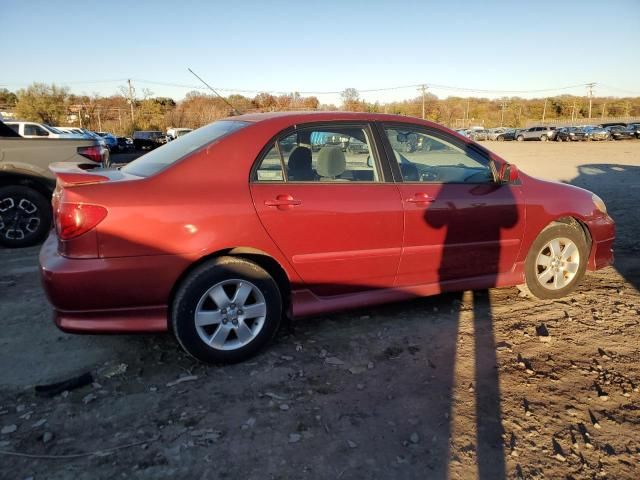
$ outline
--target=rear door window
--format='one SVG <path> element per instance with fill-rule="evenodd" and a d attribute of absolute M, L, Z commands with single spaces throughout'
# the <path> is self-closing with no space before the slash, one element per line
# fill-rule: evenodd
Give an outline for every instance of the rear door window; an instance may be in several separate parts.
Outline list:
<path fill-rule="evenodd" d="M 379 182 L 381 177 L 373 154 L 372 139 L 367 126 L 328 125 L 315 127 L 303 127 L 278 139 L 268 150 L 256 169 L 253 180 L 260 182 L 282 181 L 297 182 Z"/>

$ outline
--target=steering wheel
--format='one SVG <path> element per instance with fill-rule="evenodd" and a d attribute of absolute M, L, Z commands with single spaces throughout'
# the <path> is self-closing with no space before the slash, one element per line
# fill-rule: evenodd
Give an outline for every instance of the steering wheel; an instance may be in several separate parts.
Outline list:
<path fill-rule="evenodd" d="M 440 178 L 439 171 L 437 168 L 433 167 L 428 167 L 420 173 L 420 181 L 427 182 L 431 182 L 438 181 Z"/>

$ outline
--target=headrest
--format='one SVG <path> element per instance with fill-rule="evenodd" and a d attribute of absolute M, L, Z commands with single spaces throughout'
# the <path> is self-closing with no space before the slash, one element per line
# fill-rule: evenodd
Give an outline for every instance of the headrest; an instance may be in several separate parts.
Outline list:
<path fill-rule="evenodd" d="M 346 169 L 346 161 L 344 153 L 342 151 L 341 147 L 337 146 L 323 146 L 318 153 L 317 166 L 316 170 L 321 177 L 335 177 L 343 174 Z"/>
<path fill-rule="evenodd" d="M 289 157 L 287 165 L 290 170 L 300 170 L 307 169 L 311 168 L 312 162 L 312 154 L 310 149 L 306 147 L 298 146 L 292 151 Z"/>

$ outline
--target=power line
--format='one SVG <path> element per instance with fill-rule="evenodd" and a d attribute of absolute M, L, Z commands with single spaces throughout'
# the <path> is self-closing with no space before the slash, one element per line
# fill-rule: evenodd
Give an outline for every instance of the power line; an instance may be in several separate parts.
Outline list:
<path fill-rule="evenodd" d="M 531 94 L 567 90 L 588 87 L 592 83 L 584 83 L 540 89 L 513 90 L 488 89 L 464 87 L 428 82 L 430 89 L 446 90 L 473 93 L 500 94 Z M 289 95 L 293 89 L 283 90 L 252 89 L 225 87 L 214 87 L 219 91 L 242 93 L 250 94 L 267 93 L 281 95 Z M 168 87 L 201 90 L 206 89 L 199 85 L 159 81 L 132 77 L 131 80 L 144 84 L 156 85 Z M 420 88 L 428 83 L 427 82 L 376 88 L 357 89 L 361 93 L 374 93 L 399 90 Z M 126 83 L 130 79 L 123 78 L 119 79 L 106 79 L 54 82 L 60 85 L 74 85 L 110 83 Z M 343 90 L 293 90 L 304 95 L 339 95 Z M 640 92 L 635 92 L 604 84 L 598 84 L 602 87 L 634 95 L 640 95 Z M 24 85 L 19 83 L 10 83 L 6 85 Z"/>

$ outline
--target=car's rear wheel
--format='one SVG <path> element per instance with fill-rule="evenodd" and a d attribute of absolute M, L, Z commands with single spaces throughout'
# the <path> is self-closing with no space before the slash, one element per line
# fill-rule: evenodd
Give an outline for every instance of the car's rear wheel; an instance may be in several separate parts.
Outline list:
<path fill-rule="evenodd" d="M 522 135 L 518 135 L 520 136 L 517 136 L 517 141 L 524 141 L 524 137 Z"/>
<path fill-rule="evenodd" d="M 548 138 L 547 135 L 543 135 L 540 137 L 540 141 L 545 142 L 546 142 Z"/>
<path fill-rule="evenodd" d="M 0 188 L 0 245 L 8 247 L 24 247 L 36 244 L 42 241 L 48 233 L 52 222 L 52 214 L 50 202 L 38 191 L 26 186 L 6 186 Z"/>
<path fill-rule="evenodd" d="M 201 361 L 209 363 L 230 363 L 242 361 L 255 354 L 274 337 L 280 325 L 282 313 L 282 299 L 277 283 L 264 269 L 252 262 L 234 257 L 219 257 L 196 268 L 181 284 L 176 294 L 171 314 L 173 331 L 179 343 L 188 354 Z"/>
<path fill-rule="evenodd" d="M 497 139 L 498 142 L 503 142 L 505 140 L 503 136 L 498 136 Z"/>
<path fill-rule="evenodd" d="M 527 287 L 533 295 L 541 299 L 550 299 L 561 298 L 574 290 L 584 276 L 588 258 L 588 246 L 580 227 L 557 223 L 550 226 L 541 232 L 532 245 L 528 254 L 525 265 L 525 276 Z"/>

